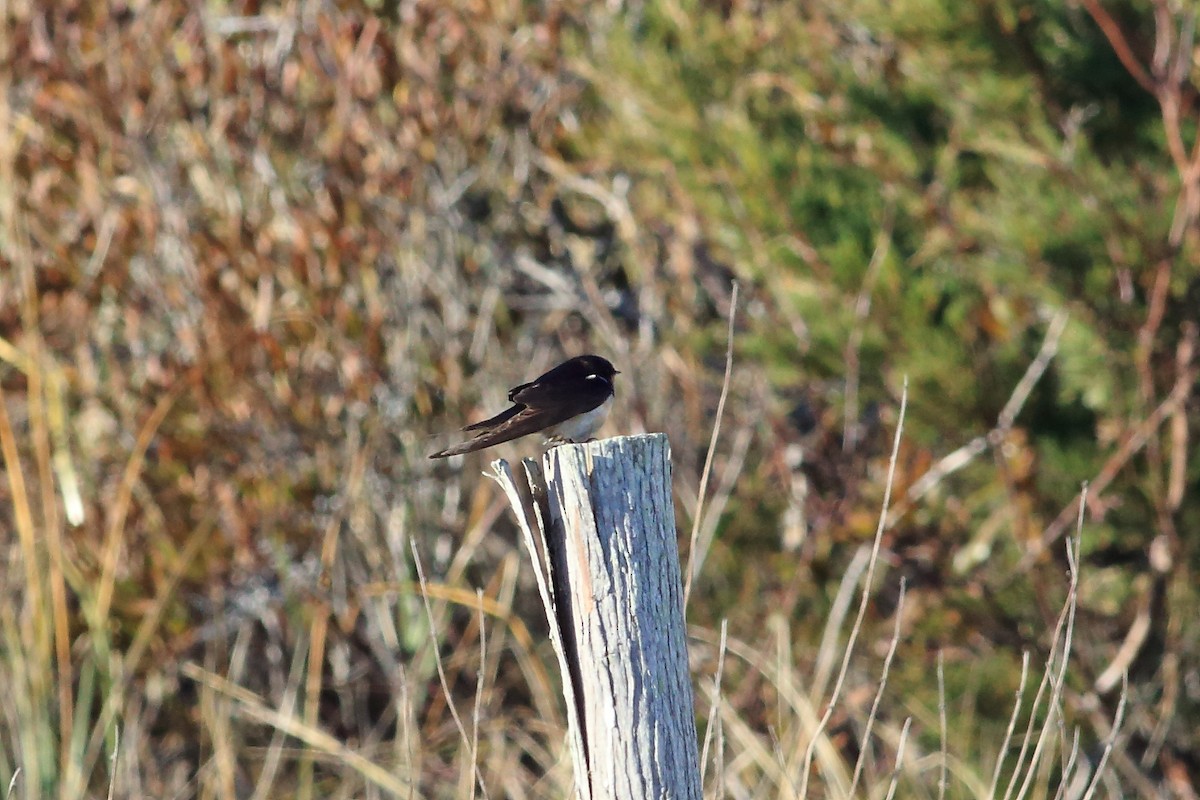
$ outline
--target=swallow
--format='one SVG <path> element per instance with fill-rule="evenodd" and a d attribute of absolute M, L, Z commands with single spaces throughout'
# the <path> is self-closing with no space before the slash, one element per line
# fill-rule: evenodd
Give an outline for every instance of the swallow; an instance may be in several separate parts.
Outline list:
<path fill-rule="evenodd" d="M 607 359 L 596 355 L 583 355 L 568 360 L 530 382 L 515 387 L 509 391 L 508 398 L 514 405 L 491 418 L 466 426 L 463 431 L 478 431 L 474 438 L 433 454 L 428 458 L 437 459 L 472 452 L 535 433 L 542 433 L 550 443 L 577 442 L 589 440 L 603 424 L 611 407 L 614 395 L 613 377 L 619 373 Z"/>

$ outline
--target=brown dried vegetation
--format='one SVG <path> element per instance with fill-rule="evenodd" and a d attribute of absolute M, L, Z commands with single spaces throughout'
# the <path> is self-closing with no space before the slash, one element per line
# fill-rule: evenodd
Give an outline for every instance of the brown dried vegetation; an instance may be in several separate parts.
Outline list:
<path fill-rule="evenodd" d="M 837 241 L 817 241 L 781 210 L 779 228 L 759 224 L 762 207 L 829 211 L 772 193 L 756 143 L 740 155 L 744 176 L 716 158 L 697 186 L 668 147 L 623 153 L 624 139 L 664 124 L 652 102 L 621 116 L 622 83 L 591 60 L 612 27 L 641 25 L 641 5 L 417 0 L 362 6 L 321 2 L 8 2 L 0 5 L 0 545 L 0 775 L 13 777 L 9 797 L 567 796 L 571 780 L 551 655 L 502 497 L 479 473 L 480 459 L 431 464 L 441 433 L 495 410 L 508 388 L 573 353 L 600 351 L 621 369 L 612 434 L 665 429 L 672 441 L 680 529 L 689 530 L 718 395 L 731 278 L 743 279 L 735 378 L 699 534 L 709 564 L 690 605 L 697 685 L 707 686 L 727 650 L 723 689 L 701 690 L 697 706 L 719 726 L 708 780 L 716 796 L 795 792 L 809 741 L 820 743 L 810 796 L 841 797 L 861 755 L 859 790 L 879 796 L 893 775 L 925 788 L 939 748 L 932 666 L 944 657 L 961 678 L 951 797 L 982 794 L 999 754 L 984 734 L 1004 728 L 1023 647 L 1057 670 L 1055 627 L 1066 584 L 1060 538 L 1076 519 L 1075 480 L 1096 477 L 1090 512 L 1103 519 L 1109 486 L 1145 449 L 1156 532 L 1145 572 L 1079 596 L 1095 598 L 1077 685 L 1052 691 L 1096 760 L 1125 704 L 1115 689 L 1152 628 L 1164 656 L 1132 694 L 1137 755 L 1117 750 L 1107 790 L 1192 796 L 1195 733 L 1179 722 L 1197 668 L 1181 612 L 1158 618 L 1170 592 L 1190 604 L 1186 545 L 1173 527 L 1184 498 L 1196 375 L 1186 289 L 1171 289 L 1175 256 L 1192 252 L 1200 173 L 1180 147 L 1185 75 L 1143 74 L 1158 94 L 1183 190 L 1161 263 L 1137 276 L 1137 404 L 1096 414 L 1101 470 L 1038 483 L 1041 451 L 1015 419 L 1034 387 L 999 381 L 1009 402 L 977 401 L 978 381 L 926 404 L 924 435 L 902 444 L 882 561 L 909 579 L 903 616 L 894 579 L 880 589 L 844 699 L 819 739 L 813 738 L 863 551 L 874 529 L 893 414 L 899 376 L 860 376 L 887 360 L 907 317 L 896 259 L 936 273 L 936 258 L 985 251 L 956 197 L 937 176 L 917 199 L 888 201 L 854 282 L 839 273 Z M 868 166 L 901 185 L 908 166 L 836 114 L 846 100 L 827 85 L 828 103 L 764 67 L 729 91 L 753 114 L 798 106 L 804 134 L 849 169 Z M 1040 381 L 1064 331 L 1038 318 L 1038 299 L 987 285 L 955 312 L 969 324 L 983 362 L 1031 330 L 1043 345 L 1027 374 Z M 892 81 L 895 52 L 813 11 L 814 62 L 841 56 Z M 732 19 L 729 40 L 777 50 L 791 18 L 735 3 L 699 5 L 694 21 Z M 905 638 L 873 745 L 860 754 L 860 737 L 893 623 Z M 988 432 L 940 430 L 943 416 L 982 406 L 1003 411 Z M 1027 772 L 1036 790 L 1052 790 L 1072 748 L 1064 727 L 1053 757 Z M 998 474 L 984 482 L 933 488 L 990 448 Z M 896 220 L 929 232 L 899 256 L 890 252 Z M 921 343 L 915 383 L 933 384 L 939 350 Z M 717 142 L 733 116 L 689 120 Z M 1012 538 L 1009 563 L 988 559 L 1000 530 Z M 868 323 L 873 292 L 899 322 Z M 1021 609 L 1011 610 L 1013 581 L 1030 581 Z M 1135 281 L 1110 241 L 1121 289 Z M 830 317 L 826 328 L 796 311 L 814 304 Z M 1121 27 L 1085 1 L 1108 37 Z M 1118 646 L 1145 624 L 1132 656 Z M 440 658 L 451 686 L 447 697 L 434 669 Z M 413 545 L 430 581 L 417 583 Z M 905 758 L 906 713 L 917 719 Z"/>

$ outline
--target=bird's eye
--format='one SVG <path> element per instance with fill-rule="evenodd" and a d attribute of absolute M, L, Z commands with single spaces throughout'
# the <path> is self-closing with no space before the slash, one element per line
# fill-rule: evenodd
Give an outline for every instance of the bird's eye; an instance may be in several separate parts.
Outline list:
<path fill-rule="evenodd" d="M 600 376 L 597 374 L 590 374 L 586 376 L 586 379 L 599 379 Z"/>

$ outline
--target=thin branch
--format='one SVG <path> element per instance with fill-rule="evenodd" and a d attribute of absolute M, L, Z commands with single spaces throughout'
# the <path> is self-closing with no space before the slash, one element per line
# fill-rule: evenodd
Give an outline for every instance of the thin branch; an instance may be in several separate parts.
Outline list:
<path fill-rule="evenodd" d="M 1079 574 L 1079 562 L 1081 550 L 1082 528 L 1088 488 L 1085 482 L 1081 492 L 1081 503 L 1074 537 L 1067 541 L 1066 548 L 1070 578 L 1068 593 L 1047 661 L 1046 674 L 1052 675 L 1056 649 L 1060 648 L 1058 631 L 1062 629 L 1065 617 L 1065 631 L 1061 640 L 1061 652 L 1057 675 L 1051 679 L 1051 694 L 1047 707 L 1047 714 L 1030 760 L 1025 779 L 1017 795 L 1018 800 L 1027 796 L 1031 786 L 1052 726 L 1062 715 L 1062 697 L 1065 685 L 1067 668 L 1072 647 L 1074 627 L 1078 596 Z"/>
<path fill-rule="evenodd" d="M 436 630 L 436 623 L 429 597 L 426 591 L 427 583 L 415 539 L 409 539 L 419 583 L 422 588 L 421 594 L 428 621 L 433 654 L 435 663 L 441 686 L 447 705 L 463 743 L 472 750 L 469 754 L 476 780 L 486 799 L 488 794 L 483 782 L 483 777 L 478 767 L 476 750 L 472 745 L 472 738 L 468 735 L 454 702 L 442 660 Z"/>
<path fill-rule="evenodd" d="M 1195 370 L 1191 369 L 1180 373 L 1170 394 L 1146 419 L 1127 435 L 1119 448 L 1105 463 L 1098 474 L 1089 482 L 1091 502 L 1095 503 L 1132 457 L 1141 450 L 1167 417 L 1182 407 L 1194 390 Z M 1010 575 L 1014 577 L 1028 570 L 1047 548 L 1061 537 L 1079 511 L 1080 496 L 1076 496 L 1046 528 L 1040 540 L 1036 540 Z"/>
<path fill-rule="evenodd" d="M 904 498 L 891 513 L 888 524 L 892 524 L 912 506 L 950 475 L 965 467 L 986 450 L 990 444 L 1002 442 L 1006 433 L 1010 430 L 1034 388 L 1045 372 L 1058 351 L 1060 341 L 1069 319 L 1069 313 L 1061 308 L 1050 321 L 1038 352 L 1015 387 L 1000 413 L 995 427 L 985 435 L 978 436 L 941 459 L 911 485 Z"/>
<path fill-rule="evenodd" d="M 745 461 L 754 432 L 752 426 L 748 424 L 743 426 L 737 431 L 725 463 L 720 483 L 713 495 L 690 556 L 696 573 L 701 571 L 715 536 L 720 517 L 735 489 Z"/>
<path fill-rule="evenodd" d="M 1009 800 L 1016 787 L 1016 783 L 1025 767 L 1025 762 L 1033 736 L 1033 732 L 1037 719 L 1037 710 L 1040 706 L 1047 686 L 1051 682 L 1053 653 L 1061 633 L 1061 618 L 1052 640 L 1052 649 L 1036 693 L 1031 704 L 1030 714 L 1022 740 L 1021 746 L 1002 800 Z"/>
<path fill-rule="evenodd" d="M 817 743 L 824 733 L 843 688 L 849 665 L 865 616 L 871 593 L 871 588 L 883 534 L 886 526 L 894 481 L 899 447 L 902 435 L 907 406 L 908 379 L 905 375 L 897 426 L 887 471 L 884 496 L 863 586 L 859 609 L 846 646 L 840 670 L 835 683 L 832 695 L 807 747 L 802 770 L 802 785 L 798 796 L 803 800 L 807 797 L 808 784 Z"/>
<path fill-rule="evenodd" d="M 824 695 L 837 653 L 836 648 L 838 634 L 851 605 L 855 589 L 862 574 L 870 562 L 871 550 L 868 546 L 862 545 L 857 549 L 848 566 L 844 569 L 837 593 L 828 613 L 826 624 L 816 655 L 816 662 L 812 672 L 810 696 L 814 705 Z"/>
<path fill-rule="evenodd" d="M 1016 419 L 1034 388 L 1043 375 L 1058 351 L 1060 340 L 1069 320 L 1069 314 L 1065 308 L 1059 310 L 1052 318 L 1038 352 L 1034 359 L 1029 365 L 997 418 L 997 429 L 1004 431 L 1011 429 Z"/>
<path fill-rule="evenodd" d="M 892 800 L 896 791 L 902 766 L 904 753 L 908 734 L 911 726 L 912 717 L 907 717 L 903 726 L 897 747 L 896 761 L 890 785 L 886 796 L 886 800 Z"/>
<path fill-rule="evenodd" d="M 895 613 L 895 622 L 893 634 L 883 665 L 881 678 L 865 726 L 848 796 L 853 797 L 860 780 L 868 751 L 869 741 L 887 683 L 888 676 L 900 637 L 903 607 L 906 591 L 906 579 L 901 577 L 899 596 Z"/>
<path fill-rule="evenodd" d="M 1105 745 L 1104 751 L 1093 775 L 1091 783 L 1081 800 L 1090 800 L 1098 787 L 1108 761 L 1113 751 L 1115 743 L 1123 722 L 1129 693 L 1128 672 L 1122 676 L 1122 689 L 1117 711 L 1115 715 L 1112 729 Z"/>
<path fill-rule="evenodd" d="M 992 781 L 986 796 L 994 799 L 998 786 L 1001 772 L 1015 729 L 1022 705 L 1023 697 L 1028 676 L 1030 663 L 1030 651 L 1024 651 L 1022 657 L 1022 668 L 1018 687 L 1015 694 L 1013 710 L 999 751 L 993 773 Z"/>
<path fill-rule="evenodd" d="M 719 715 L 719 707 L 721 699 L 721 684 L 725 662 L 725 658 L 727 646 L 728 620 L 723 618 L 721 626 L 721 632 L 718 653 L 718 662 L 713 681 L 713 699 L 711 704 L 703 742 L 701 757 L 701 783 L 702 787 L 706 772 L 708 755 L 717 719 Z"/>
<path fill-rule="evenodd" d="M 937 661 L 938 703 L 940 739 L 940 760 L 938 790 L 938 800 L 944 800 L 947 784 L 947 763 L 948 759 L 947 726 L 944 666 L 944 651 L 939 649 Z"/>
<path fill-rule="evenodd" d="M 726 362 L 723 383 L 709 445 L 698 491 L 696 510 L 693 521 L 686 572 L 683 603 L 686 610 L 696 570 L 700 567 L 694 561 L 703 516 L 704 500 L 710 475 L 732 373 L 734 332 L 739 286 L 735 279 L 732 284 L 728 325 Z"/>
<path fill-rule="evenodd" d="M 114 725 L 114 737 L 113 750 L 110 759 L 110 778 L 108 792 L 107 796 L 108 800 L 113 800 L 115 793 L 118 754 L 120 747 L 120 724 Z"/>
<path fill-rule="evenodd" d="M 478 741 L 480 725 L 480 710 L 482 703 L 487 665 L 486 633 L 483 594 L 482 589 L 477 587 L 476 592 L 479 617 L 478 622 L 479 629 L 480 665 L 477 680 L 475 699 L 472 717 L 473 724 L 471 742 L 471 754 L 475 773 L 479 775 L 478 758 Z M 470 796 L 471 800 L 475 800 L 475 783 L 473 782 Z"/>
<path fill-rule="evenodd" d="M 1141 600 L 1133 622 L 1112 660 L 1095 680 L 1093 686 L 1097 693 L 1103 695 L 1109 692 L 1125 678 L 1130 667 L 1147 640 L 1152 629 L 1151 600 L 1152 590 L 1148 589 Z"/>
<path fill-rule="evenodd" d="M 1143 89 L 1157 97 L 1158 87 L 1149 74 L 1134 55 L 1119 26 L 1098 0 L 1082 0 L 1082 4 L 1100 28 L 1124 67 Z"/>
<path fill-rule="evenodd" d="M 1080 744 L 1080 731 L 1076 726 L 1072 740 L 1072 748 L 1063 766 L 1054 800 L 1059 800 L 1068 796 L 1068 792 L 1073 781 L 1072 774 L 1075 770 L 1078 759 Z M 1073 793 L 1071 797 L 1077 797 Z"/>

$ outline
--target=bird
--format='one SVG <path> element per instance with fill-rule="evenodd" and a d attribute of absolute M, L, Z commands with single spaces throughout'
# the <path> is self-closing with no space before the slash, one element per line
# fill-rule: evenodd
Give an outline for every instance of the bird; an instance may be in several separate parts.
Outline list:
<path fill-rule="evenodd" d="M 550 443 L 579 442 L 589 440 L 602 426 L 611 407 L 614 395 L 614 376 L 620 374 L 606 358 L 592 354 L 570 358 L 532 381 L 514 387 L 507 395 L 512 406 L 493 417 L 464 427 L 463 432 L 478 432 L 473 438 L 430 455 L 430 459 L 439 459 L 476 451 L 541 431 Z"/>

